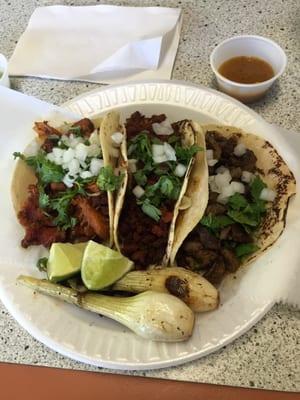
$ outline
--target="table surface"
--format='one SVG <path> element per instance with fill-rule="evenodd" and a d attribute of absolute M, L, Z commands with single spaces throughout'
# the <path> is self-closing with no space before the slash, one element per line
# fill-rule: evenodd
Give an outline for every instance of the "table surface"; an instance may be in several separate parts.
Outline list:
<path fill-rule="evenodd" d="M 300 131 L 300 93 L 299 89 L 300 71 L 299 64 L 300 50 L 299 46 L 300 28 L 300 3 L 296 0 L 275 0 L 266 2 L 262 0 L 213 0 L 151 1 L 145 0 L 123 1 L 76 1 L 60 1 L 59 4 L 69 5 L 116 4 L 121 5 L 182 7 L 184 19 L 179 46 L 173 73 L 173 78 L 215 87 L 215 82 L 209 66 L 209 55 L 214 47 L 224 39 L 239 34 L 255 34 L 269 37 L 281 45 L 288 57 L 288 65 L 285 73 L 263 100 L 250 106 L 269 122 L 277 124 L 294 131 Z M 258 324 L 236 341 L 213 354 L 181 366 L 161 370 L 138 372 L 128 372 L 128 374 L 210 383 L 291 391 L 300 391 L 300 369 L 299 360 L 296 356 L 299 346 L 300 310 L 284 305 L 275 305 Z M 60 355 L 35 340 L 14 321 L 0 303 L 0 361 L 13 362 L 85 370 L 110 372 L 104 369 L 81 364 Z M 20 36 L 24 30 L 34 9 L 39 6 L 58 4 L 56 1 L 19 0 L 0 0 L 0 52 L 10 57 Z M 96 88 L 97 84 L 23 78 L 11 79 L 12 88 L 55 104 L 61 104 L 84 92 Z"/>

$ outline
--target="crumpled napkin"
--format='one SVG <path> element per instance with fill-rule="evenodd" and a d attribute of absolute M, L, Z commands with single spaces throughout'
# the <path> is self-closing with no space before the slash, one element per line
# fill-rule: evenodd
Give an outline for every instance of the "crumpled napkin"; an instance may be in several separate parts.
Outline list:
<path fill-rule="evenodd" d="M 115 83 L 127 80 L 150 79 L 170 79 L 178 45 L 181 26 L 181 9 L 158 7 L 127 7 L 104 5 L 96 6 L 53 6 L 37 8 L 32 15 L 25 31 L 21 37 L 9 62 L 9 75 L 30 76 L 68 80 L 76 80 L 103 83 Z"/>

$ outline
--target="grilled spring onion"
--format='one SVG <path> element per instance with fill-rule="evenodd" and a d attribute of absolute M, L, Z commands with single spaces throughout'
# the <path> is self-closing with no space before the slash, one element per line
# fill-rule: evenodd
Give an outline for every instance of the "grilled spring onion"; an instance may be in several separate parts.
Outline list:
<path fill-rule="evenodd" d="M 168 268 L 156 268 L 146 271 L 133 271 L 128 273 L 113 285 L 113 290 L 126 291 L 128 292 L 139 293 L 149 290 L 165 293 L 169 293 L 179 298 L 187 304 L 193 311 L 198 312 L 209 311 L 217 308 L 219 303 L 219 295 L 217 289 L 204 278 L 198 274 L 180 267 L 172 267 Z"/>
<path fill-rule="evenodd" d="M 158 341 L 173 342 L 186 340 L 191 336 L 194 323 L 194 314 L 184 303 L 175 297 L 164 293 L 155 293 L 150 290 L 132 297 L 112 297 L 92 292 L 80 293 L 71 288 L 67 288 L 61 285 L 52 283 L 46 280 L 37 279 L 33 277 L 20 275 L 17 279 L 20 283 L 38 292 L 57 298 L 85 309 L 103 315 L 119 322 L 127 327 L 143 338 Z"/>

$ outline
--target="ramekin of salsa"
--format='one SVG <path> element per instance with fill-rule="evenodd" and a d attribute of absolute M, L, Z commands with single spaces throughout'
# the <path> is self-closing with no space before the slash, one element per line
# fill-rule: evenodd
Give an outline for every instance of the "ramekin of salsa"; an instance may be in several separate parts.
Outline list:
<path fill-rule="evenodd" d="M 272 40 L 260 36 L 250 35 L 243 35 L 230 38 L 220 43 L 212 52 L 210 58 L 211 67 L 215 75 L 220 90 L 246 103 L 252 102 L 257 100 L 264 96 L 267 91 L 285 70 L 287 58 L 284 52 L 280 46 Z"/>

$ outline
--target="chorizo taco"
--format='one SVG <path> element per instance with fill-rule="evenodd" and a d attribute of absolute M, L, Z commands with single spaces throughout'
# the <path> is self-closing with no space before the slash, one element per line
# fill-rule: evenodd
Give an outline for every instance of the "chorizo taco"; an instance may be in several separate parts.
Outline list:
<path fill-rule="evenodd" d="M 296 190 L 295 178 L 285 162 L 274 147 L 267 141 L 255 135 L 245 133 L 239 129 L 233 127 L 209 125 L 203 127 L 205 133 L 206 147 L 206 153 L 209 175 L 209 197 L 208 204 L 200 221 L 187 237 L 177 254 L 176 261 L 179 266 L 183 266 L 199 272 L 212 283 L 219 284 L 227 273 L 235 272 L 239 267 L 252 261 L 274 244 L 284 230 L 286 214 L 290 198 L 295 194 Z"/>
<path fill-rule="evenodd" d="M 124 137 L 124 130 L 121 124 L 110 114 L 106 114 L 103 119 L 92 119 L 85 118 L 73 123 L 66 123 L 62 126 L 56 128 L 46 121 L 35 123 L 33 128 L 37 135 L 36 139 L 27 147 L 23 153 L 14 153 L 15 158 L 19 158 L 14 173 L 11 187 L 13 204 L 19 221 L 26 231 L 21 243 L 24 248 L 34 245 L 43 245 L 49 248 L 53 242 L 68 242 L 72 243 L 83 242 L 91 239 L 112 246 L 113 239 L 114 191 L 120 187 L 122 177 L 115 174 L 115 167 L 120 156 L 119 149 Z"/>
<path fill-rule="evenodd" d="M 136 269 L 144 269 L 151 265 L 167 265 L 170 258 L 174 241 L 182 242 L 192 227 L 187 231 L 187 227 L 192 223 L 187 220 L 194 220 L 198 221 L 203 214 L 207 202 L 208 192 L 207 187 L 208 183 L 206 162 L 204 149 L 205 145 L 204 137 L 200 126 L 195 122 L 188 120 L 179 121 L 171 124 L 164 114 L 147 117 L 135 111 L 126 121 L 126 145 L 123 149 L 125 153 L 128 174 L 117 196 L 114 229 L 114 241 L 118 250 L 135 262 Z M 181 222 L 177 224 L 179 217 Z"/>

